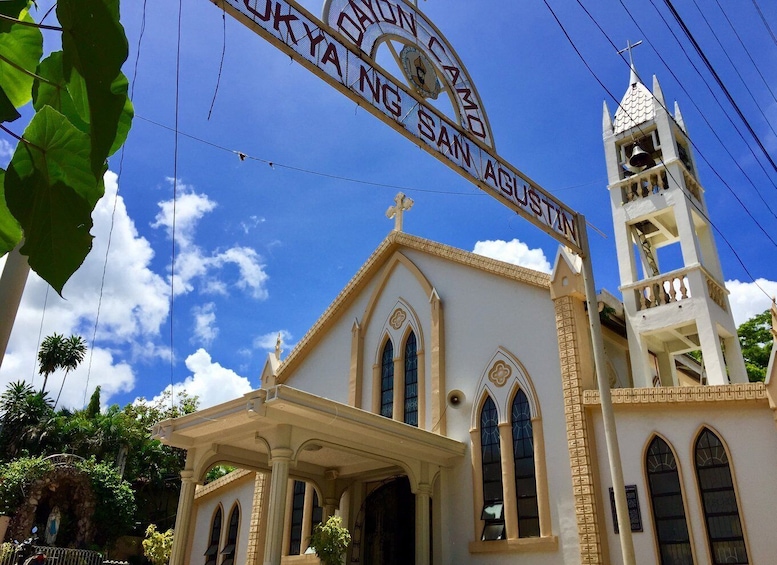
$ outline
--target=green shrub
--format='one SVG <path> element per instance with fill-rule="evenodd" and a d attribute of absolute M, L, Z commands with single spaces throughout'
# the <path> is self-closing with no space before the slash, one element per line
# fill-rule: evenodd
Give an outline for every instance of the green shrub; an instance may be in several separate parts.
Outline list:
<path fill-rule="evenodd" d="M 323 565 L 341 565 L 343 553 L 345 552 L 351 540 L 350 534 L 347 528 L 343 527 L 341 518 L 338 516 L 331 516 L 325 523 L 316 525 L 310 539 L 310 545 L 316 552 Z"/>
<path fill-rule="evenodd" d="M 24 502 L 28 487 L 53 469 L 51 463 L 39 457 L 26 457 L 11 461 L 0 466 L 0 515 L 12 516 Z"/>
<path fill-rule="evenodd" d="M 165 565 L 168 563 L 171 553 L 174 536 L 174 531 L 170 529 L 163 533 L 156 530 L 156 524 L 150 524 L 147 529 L 145 538 L 142 542 L 143 551 L 146 558 L 155 565 Z"/>

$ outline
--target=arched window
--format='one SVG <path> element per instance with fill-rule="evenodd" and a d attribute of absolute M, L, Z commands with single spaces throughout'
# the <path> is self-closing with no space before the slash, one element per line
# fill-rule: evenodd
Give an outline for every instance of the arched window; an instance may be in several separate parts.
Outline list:
<path fill-rule="evenodd" d="M 392 418 L 393 414 L 394 372 L 394 360 L 393 345 L 390 339 L 385 344 L 382 355 L 381 372 L 381 379 L 380 414 L 385 417 Z"/>
<path fill-rule="evenodd" d="M 513 451 L 515 474 L 515 483 L 519 537 L 540 537 L 540 528 L 535 469 L 533 435 L 530 406 L 526 396 L 519 388 L 513 400 L 511 410 L 511 418 L 513 441 Z"/>
<path fill-rule="evenodd" d="M 480 425 L 484 506 L 480 517 L 485 523 L 480 540 L 498 540 L 505 539 L 504 508 L 500 443 L 497 409 L 491 397 L 487 397 L 480 414 Z"/>
<path fill-rule="evenodd" d="M 705 516 L 706 528 L 713 564 L 748 564 L 748 560 L 743 532 L 727 453 L 719 438 L 711 431 L 705 428 L 699 435 L 695 447 L 695 464 L 698 484 Z"/>
<path fill-rule="evenodd" d="M 291 515 L 289 555 L 299 555 L 301 550 L 303 518 L 304 514 L 304 503 L 306 487 L 306 482 L 294 480 Z"/>
<path fill-rule="evenodd" d="M 233 565 L 235 560 L 235 554 L 240 518 L 240 513 L 238 504 L 236 503 L 233 508 L 230 517 L 226 543 L 224 548 L 221 552 L 223 559 L 220 565 Z"/>
<path fill-rule="evenodd" d="M 217 561 L 218 552 L 220 544 L 220 540 L 222 523 L 222 508 L 219 506 L 212 519 L 210 532 L 209 543 L 205 553 L 206 559 L 205 565 L 215 565 Z"/>
<path fill-rule="evenodd" d="M 411 331 L 405 343 L 404 358 L 404 378 L 405 382 L 404 409 L 404 423 L 418 427 L 418 379 L 417 356 L 417 347 L 415 333 Z"/>
<path fill-rule="evenodd" d="M 678 470 L 675 457 L 667 442 L 656 436 L 648 447 L 645 464 L 647 473 L 649 493 L 661 565 L 694 565 Z"/>

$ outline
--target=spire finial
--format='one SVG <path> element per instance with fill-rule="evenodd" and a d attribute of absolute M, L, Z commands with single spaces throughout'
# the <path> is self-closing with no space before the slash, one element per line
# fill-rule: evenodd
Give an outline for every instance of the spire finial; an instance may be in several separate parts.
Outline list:
<path fill-rule="evenodd" d="M 277 337 L 275 348 L 275 356 L 278 361 L 280 361 L 281 357 L 282 349 L 281 350 L 282 341 L 281 334 L 280 331 Z"/>
<path fill-rule="evenodd" d="M 641 82 L 636 72 L 636 69 L 634 64 L 632 50 L 636 47 L 642 44 L 642 39 L 633 44 L 632 45 L 628 39 L 627 41 L 627 47 L 618 51 L 618 54 L 622 54 L 628 51 L 629 57 L 629 62 L 631 70 L 630 81 L 630 85 L 634 85 Z"/>
<path fill-rule="evenodd" d="M 389 219 L 395 219 L 394 231 L 402 232 L 403 224 L 403 215 L 404 211 L 408 210 L 412 207 L 414 203 L 412 199 L 406 197 L 404 193 L 399 192 L 394 199 L 395 205 L 388 208 L 386 215 Z"/>

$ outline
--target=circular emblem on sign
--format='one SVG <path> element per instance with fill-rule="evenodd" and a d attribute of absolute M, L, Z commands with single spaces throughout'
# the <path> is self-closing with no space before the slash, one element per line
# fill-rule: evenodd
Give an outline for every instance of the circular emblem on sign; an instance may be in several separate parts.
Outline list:
<path fill-rule="evenodd" d="M 507 380 L 511 375 L 513 369 L 503 361 L 499 359 L 493 366 L 489 374 L 489 378 L 497 387 L 503 387 Z"/>
<path fill-rule="evenodd" d="M 411 45 L 406 45 L 400 53 L 400 59 L 402 63 L 402 69 L 406 78 L 419 94 L 426 98 L 436 99 L 441 91 L 441 86 L 432 62 L 425 54 L 416 47 Z"/>

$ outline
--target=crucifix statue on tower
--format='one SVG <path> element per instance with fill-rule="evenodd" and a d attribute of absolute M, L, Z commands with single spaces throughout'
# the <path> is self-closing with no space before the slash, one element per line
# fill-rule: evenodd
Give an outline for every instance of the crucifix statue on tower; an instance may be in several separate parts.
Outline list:
<path fill-rule="evenodd" d="M 401 192 L 399 192 L 394 199 L 395 205 L 388 208 L 386 215 L 389 219 L 394 218 L 395 222 L 394 231 L 402 232 L 403 222 L 403 217 L 404 211 L 408 210 L 413 206 L 414 201 Z"/>

